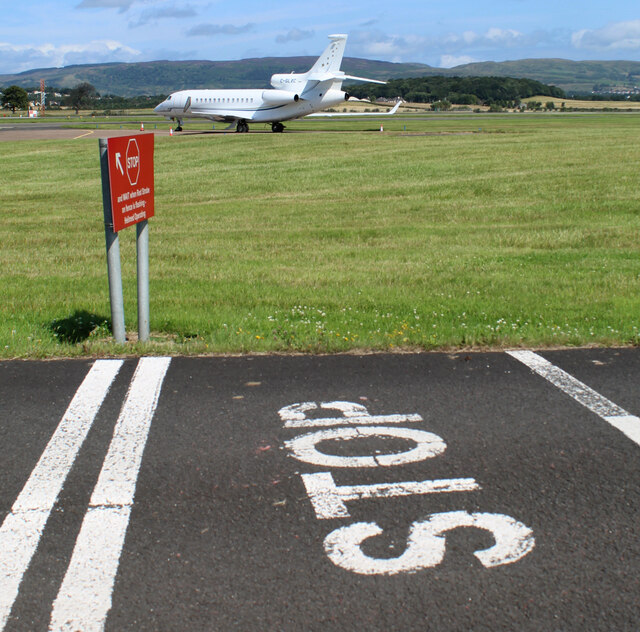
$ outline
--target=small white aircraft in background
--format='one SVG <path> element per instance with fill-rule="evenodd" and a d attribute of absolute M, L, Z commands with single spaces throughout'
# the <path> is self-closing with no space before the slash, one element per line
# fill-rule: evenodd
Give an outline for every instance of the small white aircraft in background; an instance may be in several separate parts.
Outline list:
<path fill-rule="evenodd" d="M 342 84 L 346 79 L 384 84 L 386 82 L 346 75 L 340 68 L 347 40 L 347 34 L 329 35 L 331 42 L 309 71 L 303 74 L 274 74 L 271 78 L 272 89 L 200 90 L 183 90 L 172 94 L 155 108 L 155 112 L 177 122 L 176 131 L 181 131 L 184 118 L 202 118 L 236 124 L 236 132 L 249 132 L 249 122 L 271 123 L 273 132 L 281 132 L 285 129 L 282 121 L 301 118 L 349 100 L 349 94 L 342 90 Z M 389 113 L 365 113 L 377 116 L 395 114 L 400 104 L 399 102 Z M 362 116 L 362 114 L 351 113 L 332 116 Z"/>

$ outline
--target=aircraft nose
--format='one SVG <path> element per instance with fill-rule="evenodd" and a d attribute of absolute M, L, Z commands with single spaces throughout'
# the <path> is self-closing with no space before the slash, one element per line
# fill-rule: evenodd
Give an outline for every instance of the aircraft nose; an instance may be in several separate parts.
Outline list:
<path fill-rule="evenodd" d="M 172 100 L 173 94 L 168 97 L 154 108 L 154 112 L 158 114 L 165 114 L 171 110 L 173 102 Z"/>

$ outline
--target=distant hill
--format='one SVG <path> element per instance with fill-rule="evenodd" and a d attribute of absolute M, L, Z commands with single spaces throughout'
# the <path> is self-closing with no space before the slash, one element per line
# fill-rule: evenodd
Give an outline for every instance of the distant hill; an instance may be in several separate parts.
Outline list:
<path fill-rule="evenodd" d="M 317 57 L 274 57 L 229 61 L 161 61 L 134 63 L 119 63 L 84 65 L 32 70 L 12 75 L 0 75 L 0 87 L 15 84 L 27 88 L 37 87 L 42 78 L 48 85 L 63 88 L 70 88 L 82 82 L 89 82 L 102 94 L 113 94 L 129 97 L 143 94 L 150 95 L 166 94 L 183 88 L 234 88 L 267 87 L 272 74 L 284 72 L 303 72 L 309 69 Z M 447 69 L 441 69 L 418 63 L 395 63 L 354 58 L 344 58 L 342 69 L 347 73 L 382 80 L 436 75 L 453 76 L 494 76 L 532 79 L 562 88 L 567 94 L 586 94 L 595 86 L 640 86 L 640 62 L 624 61 L 574 61 L 558 59 L 529 59 L 516 61 L 472 63 Z"/>
<path fill-rule="evenodd" d="M 567 94 L 585 94 L 591 92 L 595 86 L 622 86 L 627 87 L 640 86 L 640 62 L 626 61 L 575 61 L 560 59 L 524 59 L 526 60 L 499 62 L 485 62 L 462 65 L 448 71 L 461 76 L 506 76 L 531 79 L 562 88 Z"/>
<path fill-rule="evenodd" d="M 367 84 L 350 87 L 348 91 L 356 97 L 377 100 L 382 97 L 389 99 L 399 97 L 406 101 L 416 103 L 432 103 L 435 107 L 447 109 L 447 104 L 471 105 L 483 105 L 503 107 L 518 107 L 522 100 L 533 97 L 546 96 L 562 99 L 566 98 L 564 91 L 556 86 L 549 86 L 533 79 L 489 76 L 452 77 L 433 76 L 411 78 L 391 79 L 385 84 Z"/>
<path fill-rule="evenodd" d="M 143 94 L 150 95 L 167 94 L 174 91 L 187 88 L 268 88 L 271 74 L 286 72 L 305 72 L 316 62 L 317 57 L 285 57 L 281 58 L 262 58 L 231 61 L 163 61 L 132 63 L 118 63 L 68 66 L 61 68 L 37 69 L 13 75 L 0 75 L 0 87 L 15 84 L 26 88 L 38 86 L 41 78 L 49 85 L 61 88 L 70 88 L 82 82 L 89 82 L 102 94 L 113 94 L 129 97 Z M 438 70 L 423 64 L 405 64 L 350 58 L 344 58 L 342 68 L 347 73 L 382 80 L 397 77 L 415 77 L 427 74 L 437 74 Z"/>

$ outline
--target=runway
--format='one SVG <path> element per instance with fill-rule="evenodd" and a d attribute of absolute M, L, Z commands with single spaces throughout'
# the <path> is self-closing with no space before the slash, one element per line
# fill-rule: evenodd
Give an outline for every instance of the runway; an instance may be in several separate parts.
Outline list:
<path fill-rule="evenodd" d="M 0 629 L 215 630 L 347 630 L 441 630 L 635 629 L 640 623 L 637 604 L 640 508 L 640 350 L 579 349 L 538 352 L 200 358 L 149 358 L 117 360 L 6 361 L 0 363 L 0 521 Z"/>
<path fill-rule="evenodd" d="M 134 129 L 106 128 L 104 123 L 94 129 L 80 128 L 70 127 L 68 123 L 2 123 L 0 125 L 0 141 L 49 140 L 70 140 L 107 138 L 117 136 L 125 136 L 137 133 L 139 131 Z M 168 136 L 169 131 L 150 129 L 154 134 Z"/>
<path fill-rule="evenodd" d="M 74 126 L 73 122 L 22 121 L 18 122 L 4 119 L 0 121 L 0 141 L 47 140 L 66 140 L 97 139 L 141 133 L 139 120 L 122 121 L 112 122 L 101 120 L 95 123 L 83 122 Z M 284 134 L 312 134 L 379 133 L 379 123 L 387 119 L 383 117 L 355 118 L 350 120 L 360 122 L 365 120 L 374 126 L 370 129 L 345 129 L 344 126 L 350 122 L 345 119 L 336 119 L 331 122 L 335 123 L 335 129 L 297 129 L 285 126 Z M 235 128 L 226 123 L 212 123 L 210 129 L 190 129 L 188 124 L 182 132 L 174 132 L 173 137 L 235 134 Z M 153 133 L 158 136 L 170 136 L 164 120 L 158 129 L 158 122 L 144 120 L 145 133 Z M 475 132 L 463 131 L 454 132 L 448 131 L 417 132 L 392 132 L 405 136 L 429 136 L 470 134 Z M 268 124 L 256 123 L 250 126 L 250 134 L 273 134 Z M 397 116 L 393 118 L 395 122 L 425 120 L 435 120 L 440 114 L 424 114 L 407 119 Z M 296 121 L 311 125 L 322 122 L 322 119 Z M 470 115 L 456 117 L 449 114 L 448 119 L 457 118 L 468 118 Z M 473 115 L 475 120 L 479 115 Z"/>

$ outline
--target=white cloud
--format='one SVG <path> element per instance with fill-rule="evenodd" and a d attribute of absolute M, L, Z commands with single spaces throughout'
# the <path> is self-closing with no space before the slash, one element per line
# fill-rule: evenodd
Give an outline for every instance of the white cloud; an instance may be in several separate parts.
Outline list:
<path fill-rule="evenodd" d="M 285 35 L 279 35 L 275 38 L 277 43 L 281 43 L 296 42 L 312 38 L 315 34 L 314 30 L 305 31 L 295 28 L 294 28 Z"/>
<path fill-rule="evenodd" d="M 442 55 L 439 63 L 439 67 L 444 68 L 452 68 L 456 66 L 477 62 L 478 60 L 472 57 L 464 55 L 457 56 L 451 55 Z"/>
<path fill-rule="evenodd" d="M 82 0 L 77 6 L 77 8 L 116 8 L 123 12 L 129 9 L 135 0 Z"/>
<path fill-rule="evenodd" d="M 507 49 L 532 49 L 545 45 L 556 44 L 560 41 L 568 42 L 568 34 L 557 31 L 538 31 L 527 34 L 514 29 L 492 27 L 483 32 L 478 32 L 471 30 L 431 37 L 418 35 L 388 35 L 377 29 L 361 30 L 352 33 L 349 40 L 349 54 L 361 57 L 410 62 L 429 59 L 438 59 L 441 67 L 449 67 L 475 61 L 488 55 L 500 54 Z"/>
<path fill-rule="evenodd" d="M 192 6 L 177 6 L 169 5 L 162 7 L 158 7 L 147 9 L 141 12 L 139 17 L 135 22 L 131 22 L 129 26 L 133 28 L 143 26 L 150 23 L 154 24 L 163 19 L 181 19 L 194 17 L 198 14 Z"/>
<path fill-rule="evenodd" d="M 623 50 L 640 50 L 640 19 L 631 21 L 612 23 L 602 28 L 593 30 L 585 29 L 573 33 L 571 40 L 574 47 L 578 49 L 608 51 Z"/>
<path fill-rule="evenodd" d="M 77 64 L 138 61 L 141 52 L 114 40 L 96 40 L 88 43 L 57 46 L 51 44 L 33 45 L 16 45 L 0 42 L 0 72 L 9 74 L 18 73 L 28 69 L 37 68 L 59 67 Z"/>
<path fill-rule="evenodd" d="M 243 34 L 253 29 L 255 25 L 253 23 L 249 23 L 242 26 L 237 26 L 229 24 L 224 25 L 210 24 L 201 24 L 190 29 L 186 33 L 187 36 L 200 36 L 209 37 L 217 35 L 236 35 Z"/>
<path fill-rule="evenodd" d="M 384 59 L 389 59 L 393 61 L 412 60 L 423 55 L 424 49 L 434 42 L 424 37 L 412 35 L 401 36 L 395 35 L 387 35 L 376 29 L 370 30 L 355 31 L 350 34 L 348 47 L 350 56 Z"/>
<path fill-rule="evenodd" d="M 513 29 L 502 29 L 493 27 L 489 29 L 484 33 L 477 33 L 473 31 L 466 31 L 460 35 L 456 34 L 451 34 L 443 38 L 442 45 L 449 49 L 460 50 L 466 48 L 480 48 L 511 47 L 528 43 L 529 39 L 522 33 Z"/>

